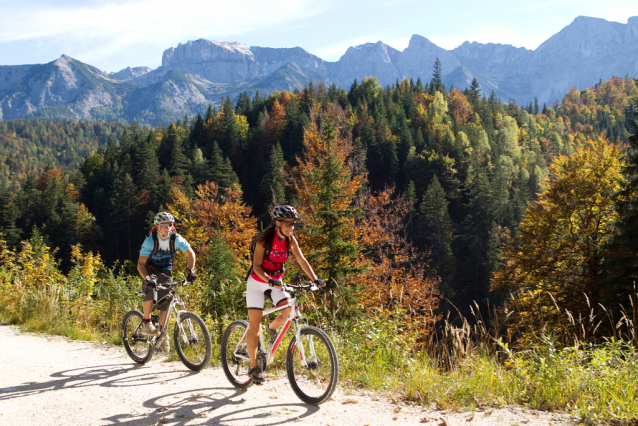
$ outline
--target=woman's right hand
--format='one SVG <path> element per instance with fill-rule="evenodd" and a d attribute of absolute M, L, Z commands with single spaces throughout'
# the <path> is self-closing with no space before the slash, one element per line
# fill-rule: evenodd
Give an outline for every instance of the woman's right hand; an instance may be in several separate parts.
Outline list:
<path fill-rule="evenodd" d="M 281 288 L 281 287 L 283 284 L 281 280 L 270 278 L 268 281 L 269 286 L 272 287 Z"/>

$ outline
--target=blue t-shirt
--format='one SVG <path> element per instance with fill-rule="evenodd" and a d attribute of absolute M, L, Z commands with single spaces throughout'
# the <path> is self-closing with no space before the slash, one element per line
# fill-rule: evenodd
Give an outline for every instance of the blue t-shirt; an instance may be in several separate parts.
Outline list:
<path fill-rule="evenodd" d="M 140 256 L 150 256 L 149 260 L 149 264 L 160 270 L 172 270 L 173 255 L 170 250 L 170 235 L 164 241 L 158 233 L 157 235 L 159 244 L 158 251 L 151 256 L 154 246 L 153 236 L 151 235 L 146 238 L 143 243 L 140 252 Z M 180 235 L 176 233 L 175 246 L 175 250 L 180 250 L 185 253 L 190 248 L 190 244 Z"/>

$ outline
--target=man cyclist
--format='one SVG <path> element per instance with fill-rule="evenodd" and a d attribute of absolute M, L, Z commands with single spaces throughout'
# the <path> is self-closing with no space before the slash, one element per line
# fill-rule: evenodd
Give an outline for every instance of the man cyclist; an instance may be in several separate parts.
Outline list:
<path fill-rule="evenodd" d="M 151 320 L 151 316 L 154 304 L 163 297 L 168 294 L 170 290 L 157 290 L 155 285 L 172 281 L 172 264 L 175 253 L 179 250 L 186 253 L 188 265 L 186 273 L 186 279 L 191 282 L 197 279 L 194 271 L 196 258 L 195 254 L 189 243 L 181 236 L 177 234 L 174 225 L 175 219 L 169 212 L 160 212 L 155 216 L 154 221 L 155 226 L 150 235 L 144 241 L 141 248 L 137 267 L 138 271 L 144 280 L 142 289 L 145 293 L 143 303 L 144 322 L 141 333 L 146 336 L 157 336 L 161 331 L 170 301 L 166 301 L 157 307 L 160 311 L 160 329 L 154 326 Z M 160 341 L 160 350 L 164 353 L 168 353 L 170 348 L 168 336 L 165 332 Z"/>
<path fill-rule="evenodd" d="M 259 338 L 258 332 L 263 310 L 265 293 L 269 292 L 274 305 L 278 306 L 287 303 L 291 296 L 282 289 L 282 279 L 285 263 L 292 253 L 306 275 L 319 287 L 326 285 L 323 280 L 318 279 L 302 252 L 293 233 L 296 221 L 300 216 L 294 207 L 287 205 L 281 205 L 274 208 L 272 215 L 275 223 L 258 234 L 254 250 L 252 270 L 247 280 L 247 293 L 246 297 L 249 321 L 249 327 L 247 333 L 247 348 L 251 365 L 248 374 L 257 385 L 265 381 L 256 358 Z M 268 325 L 267 331 L 273 341 L 277 335 L 276 329 L 284 324 L 290 312 L 290 308 L 281 311 L 280 315 Z"/>

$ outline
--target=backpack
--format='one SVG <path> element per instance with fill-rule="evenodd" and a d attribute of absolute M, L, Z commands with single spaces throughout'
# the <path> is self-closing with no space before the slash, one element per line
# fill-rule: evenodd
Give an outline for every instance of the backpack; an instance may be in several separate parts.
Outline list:
<path fill-rule="evenodd" d="M 251 261 L 250 267 L 247 272 L 245 280 L 249 278 L 253 270 L 254 256 L 255 249 L 257 244 L 257 240 L 260 233 L 258 233 L 251 239 L 250 258 L 250 263 Z M 270 239 L 270 243 L 265 246 L 264 252 L 263 259 L 267 259 L 272 251 L 272 247 L 273 239 Z M 285 270 L 284 264 L 281 264 L 280 268 L 277 273 L 281 272 L 282 274 Z M 292 255 L 292 251 L 288 251 L 288 256 Z"/>
<path fill-rule="evenodd" d="M 147 264 L 155 253 L 159 251 L 159 240 L 157 234 L 157 229 L 153 229 L 151 235 L 153 239 L 154 245 L 152 252 L 149 255 L 147 259 Z M 170 240 L 169 243 L 169 249 L 173 257 L 176 251 L 175 244 L 177 234 L 173 229 L 169 235 Z"/>

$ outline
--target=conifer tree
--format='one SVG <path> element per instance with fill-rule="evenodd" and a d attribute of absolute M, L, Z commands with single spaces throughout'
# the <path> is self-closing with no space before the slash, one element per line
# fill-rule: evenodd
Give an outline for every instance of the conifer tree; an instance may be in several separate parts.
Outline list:
<path fill-rule="evenodd" d="M 237 175 L 234 171 L 228 157 L 224 158 L 223 154 L 216 141 L 213 144 L 213 152 L 210 161 L 209 175 L 212 181 L 221 188 L 228 188 L 239 182 Z"/>
<path fill-rule="evenodd" d="M 227 157 L 232 151 L 239 143 L 240 136 L 235 116 L 230 97 L 227 97 L 223 103 L 222 109 L 221 126 L 221 136 L 219 140 L 219 147 Z"/>
<path fill-rule="evenodd" d="M 160 174 L 160 166 L 159 161 L 156 155 L 155 145 L 156 143 L 156 136 L 154 132 L 151 132 L 146 142 L 141 144 L 137 169 L 137 183 L 140 189 L 145 189 L 149 191 L 152 196 L 156 195 Z"/>
<path fill-rule="evenodd" d="M 434 94 L 434 92 L 438 91 L 442 93 L 445 91 L 443 87 L 442 76 L 442 65 L 438 57 L 437 57 L 434 64 L 433 69 L 433 73 L 430 86 L 431 94 Z"/>
<path fill-rule="evenodd" d="M 169 172 L 173 175 L 183 177 L 187 172 L 190 165 L 188 159 L 184 153 L 183 142 L 181 137 L 178 133 L 175 124 L 171 124 L 168 129 L 167 140 L 167 144 L 170 148 L 170 161 L 168 165 Z"/>
<path fill-rule="evenodd" d="M 481 89 L 478 80 L 474 77 L 473 79 L 470 86 L 470 93 L 472 98 L 475 103 L 477 103 L 480 98 Z"/>
<path fill-rule="evenodd" d="M 432 179 L 431 183 L 426 191 L 420 208 L 422 217 L 426 227 L 425 233 L 430 244 L 433 249 L 433 253 L 435 257 L 438 271 L 444 282 L 444 287 L 449 285 L 454 273 L 455 267 L 455 261 L 452 252 L 452 223 L 448 209 L 448 203 L 445 192 L 436 175 Z"/>
<path fill-rule="evenodd" d="M 278 205 L 286 203 L 284 173 L 285 164 L 282 150 L 278 143 L 273 146 L 270 155 L 269 167 L 268 171 L 260 183 L 260 190 L 266 201 L 265 207 L 267 208 L 272 204 Z"/>

